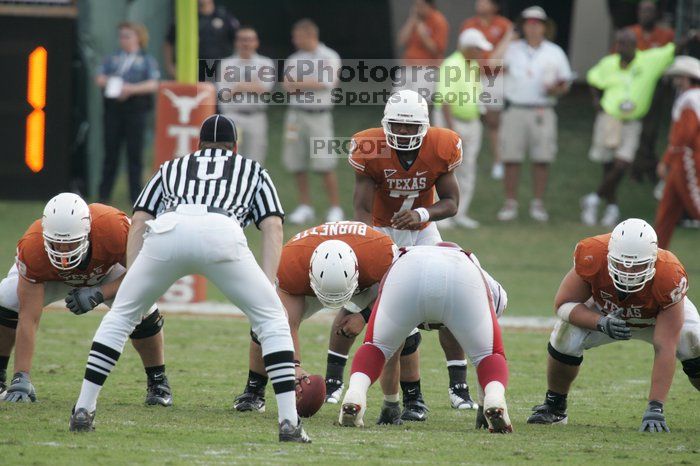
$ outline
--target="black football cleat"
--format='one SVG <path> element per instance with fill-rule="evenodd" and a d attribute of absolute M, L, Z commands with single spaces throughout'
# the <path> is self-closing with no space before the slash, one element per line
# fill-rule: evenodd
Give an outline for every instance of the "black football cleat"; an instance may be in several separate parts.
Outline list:
<path fill-rule="evenodd" d="M 401 418 L 402 415 L 400 407 L 398 402 L 390 402 L 384 401 L 380 413 L 379 417 L 377 421 L 377 425 L 401 425 L 403 422 Z"/>
<path fill-rule="evenodd" d="M 429 409 L 425 403 L 421 393 L 418 393 L 417 396 L 412 397 L 409 399 L 404 398 L 403 403 L 404 408 L 401 417 L 403 421 L 422 422 L 426 420 Z"/>
<path fill-rule="evenodd" d="M 448 391 L 451 407 L 458 410 L 471 409 L 477 409 L 478 405 L 471 398 L 468 385 L 465 383 L 460 383 L 449 386 Z"/>
<path fill-rule="evenodd" d="M 334 404 L 338 404 L 340 401 L 343 393 L 344 385 L 342 380 L 331 378 L 326 378 L 325 381 L 326 390 L 326 394 L 325 403 Z"/>
<path fill-rule="evenodd" d="M 301 420 L 299 418 L 297 426 L 293 426 L 290 420 L 283 420 L 279 426 L 279 441 L 282 442 L 309 443 L 313 443 L 308 436 L 303 428 Z"/>
<path fill-rule="evenodd" d="M 527 420 L 527 424 L 542 424 L 547 425 L 558 424 L 565 425 L 568 421 L 568 416 L 566 413 L 566 406 L 562 409 L 554 406 L 548 403 L 544 403 L 544 404 L 536 406 L 532 408 L 533 413 Z"/>
<path fill-rule="evenodd" d="M 81 408 L 77 409 L 73 408 L 69 423 L 69 431 L 74 432 L 89 432 L 94 431 L 94 423 L 95 411 L 91 412 L 93 413 L 88 412 L 86 408 Z"/>
<path fill-rule="evenodd" d="M 246 391 L 234 399 L 234 409 L 240 412 L 246 412 L 253 411 L 263 413 L 265 412 L 265 401 L 264 392 L 252 392 Z"/>
<path fill-rule="evenodd" d="M 167 377 L 163 374 L 159 374 L 147 380 L 147 392 L 145 400 L 145 405 L 160 405 L 165 407 L 172 406 L 172 392 Z"/>

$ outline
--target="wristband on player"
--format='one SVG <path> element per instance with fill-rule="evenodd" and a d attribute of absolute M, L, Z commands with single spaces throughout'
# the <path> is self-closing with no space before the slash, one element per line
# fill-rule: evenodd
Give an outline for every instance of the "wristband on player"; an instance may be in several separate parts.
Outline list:
<path fill-rule="evenodd" d="M 420 222 L 424 223 L 429 221 L 430 219 L 430 215 L 426 208 L 421 207 L 413 210 L 418 214 L 420 218 Z"/>
<path fill-rule="evenodd" d="M 363 318 L 366 324 L 367 322 L 368 324 L 372 311 L 372 309 L 368 306 L 360 312 L 360 314 Z"/>

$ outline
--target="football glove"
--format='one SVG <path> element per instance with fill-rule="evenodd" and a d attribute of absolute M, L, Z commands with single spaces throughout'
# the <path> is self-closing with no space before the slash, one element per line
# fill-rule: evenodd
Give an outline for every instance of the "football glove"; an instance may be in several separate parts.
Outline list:
<path fill-rule="evenodd" d="M 4 400 L 7 402 L 35 402 L 37 401 L 35 389 L 30 381 L 29 374 L 25 372 L 19 372 L 14 375 L 11 384 L 8 388 Z"/>
<path fill-rule="evenodd" d="M 629 328 L 624 320 L 608 316 L 602 316 L 597 323 L 597 330 L 607 335 L 611 338 L 618 340 L 629 340 L 631 337 L 631 329 Z"/>
<path fill-rule="evenodd" d="M 642 424 L 639 430 L 641 432 L 649 432 L 653 433 L 658 432 L 671 432 L 667 425 L 663 411 L 663 403 L 656 401 L 650 401 L 645 412 L 644 412 Z"/>
<path fill-rule="evenodd" d="M 71 290 L 65 300 L 67 308 L 76 315 L 81 315 L 88 312 L 104 301 L 104 297 L 99 286 L 93 286 L 95 287 L 75 288 Z"/>

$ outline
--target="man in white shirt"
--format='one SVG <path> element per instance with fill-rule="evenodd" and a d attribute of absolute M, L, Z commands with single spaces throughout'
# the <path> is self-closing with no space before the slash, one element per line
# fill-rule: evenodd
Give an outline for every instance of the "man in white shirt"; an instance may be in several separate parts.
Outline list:
<path fill-rule="evenodd" d="M 544 223 L 550 218 L 543 204 L 550 164 L 554 161 L 557 150 L 557 118 L 554 108 L 558 97 L 568 92 L 573 73 L 563 49 L 545 38 L 547 16 L 542 8 L 535 6 L 524 10 L 522 14 L 524 38 L 510 44 L 504 55 L 505 76 L 504 89 L 507 106 L 502 118 L 500 137 L 503 161 L 505 165 L 505 204 L 497 214 L 500 221 L 511 221 L 518 217 L 518 205 L 517 196 L 521 164 L 527 151 L 532 159 L 534 186 L 534 194 L 529 211 L 531 218 Z"/>
<path fill-rule="evenodd" d="M 235 122 L 238 132 L 238 152 L 244 156 L 263 164 L 267 155 L 268 137 L 267 101 L 263 95 L 271 91 L 276 81 L 276 75 L 273 61 L 269 58 L 257 54 L 259 43 L 257 32 L 251 27 L 242 27 L 237 32 L 234 46 L 237 53 L 221 61 L 222 78 L 218 84 L 221 111 Z"/>
<path fill-rule="evenodd" d="M 292 40 L 297 50 L 286 60 L 283 86 L 290 99 L 285 121 L 283 145 L 283 161 L 288 171 L 294 174 L 297 183 L 299 198 L 299 205 L 287 218 L 291 224 L 308 224 L 314 221 L 315 211 L 311 204 L 308 176 L 309 169 L 322 176 L 330 207 L 326 216 L 326 221 L 334 222 L 343 220 L 344 215 L 340 205 L 338 184 L 335 172 L 338 159 L 312 154 L 311 137 L 332 138 L 334 134 L 333 127 L 331 89 L 337 84 L 341 61 L 337 53 L 319 41 L 319 31 L 317 25 L 309 19 L 301 19 L 292 27 Z"/>

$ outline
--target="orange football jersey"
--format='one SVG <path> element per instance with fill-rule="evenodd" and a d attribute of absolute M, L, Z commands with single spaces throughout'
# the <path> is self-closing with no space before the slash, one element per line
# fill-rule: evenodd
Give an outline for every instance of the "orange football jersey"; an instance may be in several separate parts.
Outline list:
<path fill-rule="evenodd" d="M 75 287 L 96 285 L 109 271 L 116 264 L 125 259 L 130 221 L 126 214 L 115 208 L 101 204 L 89 204 L 91 219 L 89 261 L 85 268 L 81 268 L 82 264 L 72 270 L 64 271 L 55 268 L 50 262 L 44 247 L 41 220 L 36 220 L 18 242 L 16 263 L 21 276 L 33 283 L 39 283 L 51 281 L 60 281 Z"/>
<path fill-rule="evenodd" d="M 486 24 L 477 16 L 466 19 L 462 24 L 461 31 L 472 28 L 481 31 L 494 48 L 499 44 L 507 32 L 512 26 L 512 22 L 503 16 L 496 15 L 490 23 Z M 490 56 L 490 52 L 484 52 L 485 59 Z"/>
<path fill-rule="evenodd" d="M 343 241 L 349 245 L 354 251 L 358 261 L 359 273 L 359 281 L 358 290 L 363 290 L 379 282 L 393 262 L 395 247 L 390 237 L 360 222 L 334 222 L 323 224 L 300 232 L 288 241 L 283 248 L 277 275 L 278 285 L 281 289 L 292 295 L 315 296 L 310 286 L 309 271 L 312 253 L 318 245 L 325 241 L 333 239 Z"/>
<path fill-rule="evenodd" d="M 624 295 L 616 289 L 609 274 L 607 256 L 610 233 L 585 239 L 578 243 L 574 255 L 575 272 L 591 286 L 592 296 L 605 314 L 615 313 L 617 317 L 626 320 L 631 327 L 645 327 L 654 325 L 657 314 L 666 308 L 682 300 L 686 294 L 688 287 L 687 275 L 683 267 L 674 254 L 659 248 L 655 276 L 641 291 Z"/>
<path fill-rule="evenodd" d="M 435 182 L 441 176 L 453 170 L 462 163 L 462 142 L 456 132 L 445 128 L 430 127 L 420 146 L 418 156 L 408 170 L 404 169 L 399 160 L 395 150 L 387 145 L 383 128 L 373 128 L 358 133 L 354 135 L 349 158 L 349 163 L 356 172 L 372 178 L 376 185 L 372 213 L 374 226 L 390 227 L 392 216 L 399 211 L 431 206 L 435 201 Z M 427 227 L 426 223 L 421 225 L 420 229 Z"/>

